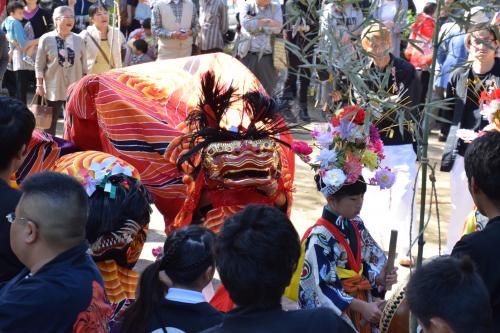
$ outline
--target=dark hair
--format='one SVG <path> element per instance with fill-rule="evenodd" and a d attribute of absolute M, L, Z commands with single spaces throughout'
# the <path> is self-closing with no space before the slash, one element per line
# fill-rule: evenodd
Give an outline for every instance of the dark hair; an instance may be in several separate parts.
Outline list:
<path fill-rule="evenodd" d="M 280 304 L 281 295 L 289 284 L 300 255 L 300 244 L 298 234 L 287 216 L 277 208 L 261 205 L 250 205 L 226 220 L 216 242 L 216 259 L 218 271 L 223 284 L 228 291 L 231 298 L 237 305 L 258 308 L 269 308 Z"/>
<path fill-rule="evenodd" d="M 431 318 L 436 317 L 443 319 L 456 333 L 482 333 L 491 332 L 492 318 L 492 311 L 490 305 L 488 292 L 484 283 L 479 275 L 475 272 L 473 262 L 467 257 L 459 259 L 452 257 L 439 257 L 417 269 L 411 277 L 407 286 L 406 296 L 411 311 L 425 327 L 429 327 Z"/>
<path fill-rule="evenodd" d="M 89 7 L 88 14 L 90 18 L 94 18 L 92 17 L 100 10 L 104 10 L 105 12 L 109 12 L 107 6 L 100 2 L 97 2 Z"/>
<path fill-rule="evenodd" d="M 35 118 L 26 105 L 16 99 L 8 97 L 0 97 L 0 170 L 6 170 L 16 155 L 24 145 L 28 145 L 31 139 L 32 134 L 35 127 Z"/>
<path fill-rule="evenodd" d="M 88 221 L 86 225 L 86 239 L 92 244 L 101 236 L 108 233 L 115 232 L 124 226 L 127 220 L 131 220 L 143 227 L 150 223 L 151 206 L 152 200 L 149 193 L 139 180 L 122 174 L 116 174 L 108 178 L 108 182 L 115 186 L 115 197 L 111 199 L 109 193 L 105 191 L 104 187 L 97 186 L 89 201 L 89 214 Z M 123 261 L 117 260 L 120 256 L 114 251 L 110 251 L 99 258 L 99 261 L 110 259 L 115 259 L 123 266 L 135 265 L 135 263 L 126 263 Z"/>
<path fill-rule="evenodd" d="M 138 39 L 133 42 L 133 46 L 143 53 L 147 53 L 148 49 L 148 45 L 146 41 L 142 39 Z"/>
<path fill-rule="evenodd" d="M 437 8 L 437 4 L 434 2 L 427 2 L 424 7 L 423 10 L 424 13 L 431 16 L 434 15 L 435 12 Z"/>
<path fill-rule="evenodd" d="M 474 178 L 476 184 L 487 197 L 493 201 L 500 203 L 500 132 L 495 131 L 491 131 L 476 139 L 470 144 L 466 151 L 464 159 L 465 171 L 470 184 L 472 178 Z"/>
<path fill-rule="evenodd" d="M 367 185 L 363 177 L 364 176 L 359 176 L 358 180 L 351 184 L 345 184 L 336 192 L 331 196 L 336 199 L 339 200 L 345 197 L 350 196 L 362 194 L 366 193 L 367 189 Z M 326 185 L 317 173 L 314 178 L 318 191 L 327 186 Z"/>
<path fill-rule="evenodd" d="M 21 2 L 17 1 L 13 1 L 8 4 L 6 8 L 8 15 L 12 14 L 15 11 L 19 9 L 24 9 L 24 4 Z"/>
<path fill-rule="evenodd" d="M 154 263 L 148 266 L 143 272 L 140 279 L 138 289 L 138 296 L 134 303 L 126 309 L 122 317 L 121 333 L 137 333 L 146 332 L 147 324 L 154 309 L 156 308 L 168 289 L 159 279 L 159 273 L 163 270 L 174 283 L 189 285 L 195 282 L 210 266 L 214 266 L 215 261 L 213 248 L 215 239 L 214 233 L 208 229 L 198 226 L 192 225 L 185 228 L 179 229 L 170 234 L 164 244 L 164 252 L 162 258 Z"/>
<path fill-rule="evenodd" d="M 145 29 L 151 29 L 151 18 L 148 18 L 144 19 L 143 24 L 142 22 L 142 27 Z"/>
<path fill-rule="evenodd" d="M 498 41 L 498 40 L 495 29 L 492 28 L 489 24 L 490 23 L 479 23 L 473 25 L 469 28 L 464 40 L 464 44 L 468 47 L 470 47 L 473 33 L 484 30 L 488 32 L 493 38 L 493 41 Z"/>
<path fill-rule="evenodd" d="M 86 192 L 82 185 L 74 178 L 64 174 L 53 172 L 42 172 L 29 177 L 22 183 L 21 189 L 23 193 L 22 200 L 27 200 L 35 196 L 34 200 L 45 208 L 43 211 L 37 212 L 38 216 L 34 217 L 35 221 L 39 223 L 40 232 L 49 243 L 55 246 L 73 246 L 85 240 L 85 227 L 88 215 L 88 197 Z"/>

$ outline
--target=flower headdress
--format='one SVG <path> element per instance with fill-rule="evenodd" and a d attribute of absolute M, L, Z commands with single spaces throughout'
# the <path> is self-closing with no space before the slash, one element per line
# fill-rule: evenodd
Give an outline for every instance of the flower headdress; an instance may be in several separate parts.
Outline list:
<path fill-rule="evenodd" d="M 480 99 L 481 106 L 480 108 L 481 114 L 489 123 L 493 127 L 498 131 L 500 131 L 500 89 L 495 89 L 488 95 L 484 90 Z"/>
<path fill-rule="evenodd" d="M 141 179 L 138 171 L 132 166 L 119 158 L 105 153 L 92 151 L 88 151 L 84 154 L 80 153 L 70 154 L 66 155 L 60 159 L 54 168 L 55 171 L 65 173 L 74 177 L 83 185 L 88 196 L 91 197 L 99 186 L 103 188 L 104 192 L 109 193 L 111 199 L 114 199 L 116 195 L 116 186 L 123 186 L 128 188 L 128 184 L 124 180 L 123 183 L 117 184 L 117 180 L 110 176 L 121 174 L 137 179 Z"/>
<path fill-rule="evenodd" d="M 320 191 L 327 197 L 333 195 L 344 185 L 355 183 L 361 175 L 363 167 L 375 172 L 375 177 L 369 180 L 369 184 L 378 186 L 382 189 L 390 188 L 395 183 L 395 174 L 388 168 L 381 168 L 380 163 L 383 158 L 383 145 L 377 129 L 373 124 L 365 123 L 366 111 L 356 106 L 348 106 L 337 111 L 331 122 L 315 125 L 312 135 L 320 149 L 320 153 L 311 165 L 317 171 L 320 178 Z"/>
<path fill-rule="evenodd" d="M 479 99 L 480 109 L 480 113 L 483 117 L 483 118 L 489 122 L 488 126 L 478 132 L 472 130 L 466 129 L 457 129 L 457 135 L 458 137 L 466 142 L 470 142 L 480 136 L 484 131 L 493 130 L 500 131 L 500 89 L 494 89 L 489 92 L 489 94 L 485 88 L 481 94 Z"/>

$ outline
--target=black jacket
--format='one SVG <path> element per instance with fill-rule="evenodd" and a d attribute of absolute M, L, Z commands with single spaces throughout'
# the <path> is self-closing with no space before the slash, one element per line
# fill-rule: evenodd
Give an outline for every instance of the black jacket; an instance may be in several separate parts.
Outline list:
<path fill-rule="evenodd" d="M 472 259 L 490 294 L 490 300 L 493 312 L 494 326 L 494 332 L 500 332 L 500 268 L 498 256 L 498 250 L 500 242 L 500 216 L 490 220 L 484 229 L 465 236 L 456 244 L 452 251 L 452 256 L 460 257 L 466 255 Z"/>
<path fill-rule="evenodd" d="M 148 332 L 157 331 L 167 327 L 171 328 L 175 328 L 187 333 L 198 332 L 221 323 L 223 315 L 209 304 L 205 302 L 193 304 L 186 303 L 163 299 L 160 305 L 155 309 L 155 313 L 149 321 L 148 326 Z"/>
<path fill-rule="evenodd" d="M 40 7 L 37 12 L 29 21 L 32 25 L 35 39 L 40 38 L 44 34 L 50 31 L 54 28 L 51 15 L 48 11 Z"/>
<path fill-rule="evenodd" d="M 223 321 L 220 325 L 201 332 L 206 333 L 280 333 L 284 332 L 289 333 L 353 333 L 354 331 L 338 316 L 331 309 L 323 308 L 305 310 L 289 311 L 284 311 L 279 307 L 273 309 L 265 310 L 237 309 L 227 313 Z"/>
<path fill-rule="evenodd" d="M 102 277 L 92 258 L 87 254 L 88 248 L 87 243 L 82 243 L 60 254 L 40 268 L 35 274 L 31 275 L 27 267 L 0 289 L 0 331 L 7 333 L 13 332 L 20 333 L 42 332 L 47 333 L 92 332 L 98 327 L 105 327 L 108 319 L 106 315 L 112 309 L 106 301 Z"/>
<path fill-rule="evenodd" d="M 6 220 L 6 215 L 14 212 L 17 204 L 21 196 L 22 193 L 12 188 L 2 180 L 0 180 L 0 283 L 8 281 L 19 273 L 22 269 L 24 267 L 11 250 L 10 243 L 10 230 L 11 224 Z"/>
<path fill-rule="evenodd" d="M 459 141 L 457 134 L 458 129 L 462 128 L 461 124 L 463 117 L 467 101 L 467 93 L 469 85 L 468 80 L 472 69 L 472 65 L 461 68 L 457 68 L 453 73 L 447 87 L 447 98 L 453 99 L 453 114 L 452 123 L 445 146 L 442 157 L 441 166 L 441 171 L 448 172 L 452 169 L 458 151 L 457 149 Z M 500 70 L 500 59 L 496 57 L 493 71 Z M 497 87 L 500 87 L 500 71 L 492 74 L 497 75 L 496 81 Z"/>
<path fill-rule="evenodd" d="M 405 102 L 406 106 L 404 110 L 398 110 L 398 113 L 394 112 L 382 119 L 377 125 L 380 132 L 381 139 L 385 145 L 395 145 L 412 144 L 414 140 L 412 134 L 405 125 L 402 134 L 399 128 L 398 115 L 399 112 L 405 112 L 405 118 L 407 122 L 413 119 L 419 119 L 418 109 L 414 107 L 419 103 L 421 90 L 420 81 L 417 76 L 414 66 L 406 60 L 396 57 L 391 54 L 391 60 L 386 70 L 391 71 L 387 85 L 384 89 L 387 90 L 391 87 L 397 89 L 394 93 L 403 92 L 402 98 Z M 362 71 L 360 75 L 367 75 L 366 71 L 377 71 L 373 63 Z M 379 87 L 375 87 L 375 82 L 369 82 L 368 86 L 370 90 L 375 91 L 379 90 Z M 386 130 L 392 127 L 392 131 Z"/>

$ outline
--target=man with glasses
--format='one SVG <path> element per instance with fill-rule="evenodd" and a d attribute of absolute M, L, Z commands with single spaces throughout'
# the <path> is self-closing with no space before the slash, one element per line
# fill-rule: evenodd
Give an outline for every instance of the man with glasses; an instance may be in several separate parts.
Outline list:
<path fill-rule="evenodd" d="M 31 138 L 35 125 L 35 120 L 33 115 L 23 103 L 15 99 L 7 97 L 0 97 L 0 208 L 0 283 L 7 281 L 19 273 L 23 266 L 11 250 L 9 237 L 10 229 L 10 224 L 6 221 L 5 216 L 14 210 L 22 194 L 8 185 L 10 177 L 18 168 L 22 164 L 27 152 L 27 147 Z"/>
<path fill-rule="evenodd" d="M 500 59 L 496 58 L 496 52 L 499 45 L 494 30 L 486 26 L 474 26 L 464 40 L 469 53 L 470 64 L 455 71 L 450 80 L 447 87 L 447 97 L 454 99 L 452 124 L 442 158 L 441 171 L 450 172 L 450 188 L 452 209 L 448 227 L 447 252 L 451 252 L 455 244 L 460 238 L 463 228 L 464 221 L 474 206 L 472 198 L 468 191 L 468 185 L 464 167 L 464 156 L 469 143 L 457 137 L 457 130 L 462 129 L 477 131 L 482 129 L 489 123 L 481 116 L 479 108 L 481 93 L 489 94 L 494 90 L 500 88 Z"/>
<path fill-rule="evenodd" d="M 6 216 L 12 227 L 10 231 L 12 250 L 26 267 L 15 277 L 0 289 L 0 332 L 108 332 L 108 321 L 112 310 L 106 301 L 101 274 L 88 254 L 88 245 L 85 239 L 85 232 L 88 210 L 88 199 L 85 189 L 75 178 L 58 173 L 46 172 L 34 175 L 24 181 L 22 187 L 22 196 L 14 212 Z"/>

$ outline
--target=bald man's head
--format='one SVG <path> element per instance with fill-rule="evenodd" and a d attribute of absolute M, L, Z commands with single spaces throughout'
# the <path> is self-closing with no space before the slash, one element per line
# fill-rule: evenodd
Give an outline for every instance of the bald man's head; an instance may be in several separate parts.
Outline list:
<path fill-rule="evenodd" d="M 47 246 L 59 249 L 69 248 L 78 244 L 85 240 L 85 229 L 88 213 L 88 197 L 82 185 L 75 179 L 69 176 L 63 174 L 51 172 L 45 172 L 29 177 L 22 185 L 22 190 L 23 194 L 16 211 L 16 216 L 23 217 L 30 220 L 37 225 L 41 239 L 46 242 Z"/>

